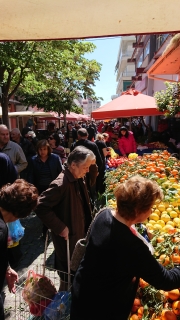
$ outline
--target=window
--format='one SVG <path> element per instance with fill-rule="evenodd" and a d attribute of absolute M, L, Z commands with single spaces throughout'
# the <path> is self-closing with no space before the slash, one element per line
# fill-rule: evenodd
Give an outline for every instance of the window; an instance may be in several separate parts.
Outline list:
<path fill-rule="evenodd" d="M 158 50 L 162 45 L 165 41 L 169 34 L 159 34 L 161 35 L 157 35 L 156 42 L 156 50 Z"/>
<path fill-rule="evenodd" d="M 149 40 L 146 45 L 144 49 L 144 57 L 145 57 L 149 54 L 150 50 L 150 40 Z"/>
<path fill-rule="evenodd" d="M 142 65 L 143 59 L 143 53 L 142 53 L 139 58 L 137 62 L 137 68 L 138 68 Z"/>

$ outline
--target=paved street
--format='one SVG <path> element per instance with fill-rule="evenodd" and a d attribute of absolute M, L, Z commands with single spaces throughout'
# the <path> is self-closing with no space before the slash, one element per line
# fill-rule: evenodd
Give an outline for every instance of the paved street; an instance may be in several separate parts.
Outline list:
<path fill-rule="evenodd" d="M 25 234 L 21 241 L 21 250 L 23 255 L 19 263 L 17 268 L 14 268 L 18 273 L 20 279 L 19 283 L 19 287 L 17 289 L 16 300 L 14 294 L 10 294 L 6 285 L 4 288 L 5 300 L 4 304 L 5 310 L 5 319 L 17 320 L 22 320 L 30 318 L 25 316 L 22 307 L 22 313 L 21 315 L 20 304 L 23 300 L 21 302 L 21 282 L 26 279 L 28 270 L 35 269 L 38 265 L 38 272 L 42 274 L 42 269 L 41 265 L 43 264 L 44 254 L 45 241 L 41 238 L 42 224 L 38 217 L 34 214 L 26 218 L 21 220 L 21 224 L 25 227 Z M 52 241 L 50 240 L 48 244 L 46 261 L 46 265 L 51 268 L 53 268 L 54 252 Z M 59 280 L 58 276 L 56 276 L 57 280 Z M 48 274 L 45 275 L 49 276 Z"/>

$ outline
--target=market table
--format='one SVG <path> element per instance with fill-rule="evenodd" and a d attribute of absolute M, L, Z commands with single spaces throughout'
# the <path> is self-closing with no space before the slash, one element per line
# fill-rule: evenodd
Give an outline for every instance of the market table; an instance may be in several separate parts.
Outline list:
<path fill-rule="evenodd" d="M 170 153 L 173 153 L 171 149 L 169 148 L 166 149 L 162 148 L 146 148 L 148 149 L 144 149 L 140 150 L 142 149 L 137 149 L 137 153 L 140 157 L 141 156 L 144 154 L 148 153 L 149 154 L 154 152 L 152 151 L 157 151 L 155 150 L 160 151 L 166 150 Z M 119 149 L 115 149 L 114 151 L 119 155 L 121 155 Z"/>
<path fill-rule="evenodd" d="M 149 149 L 145 149 L 141 150 L 142 149 L 137 150 L 137 154 L 140 156 L 142 156 L 144 154 L 148 153 L 149 154 L 154 152 L 152 151 L 162 151 L 166 150 L 170 153 L 172 153 L 172 150 L 169 148 L 166 149 L 162 148 L 147 148 Z"/>

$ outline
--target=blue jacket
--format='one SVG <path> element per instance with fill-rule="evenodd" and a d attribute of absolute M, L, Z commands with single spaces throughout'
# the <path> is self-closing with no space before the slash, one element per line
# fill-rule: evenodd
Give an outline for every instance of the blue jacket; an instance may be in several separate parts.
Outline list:
<path fill-rule="evenodd" d="M 40 173 L 42 165 L 42 162 L 37 154 L 31 158 L 29 165 L 28 177 L 27 178 L 28 182 L 32 183 L 33 184 L 38 188 L 39 187 L 39 183 Z M 51 153 L 46 161 L 47 161 L 50 170 L 51 180 L 51 181 L 55 180 L 62 170 L 62 163 L 60 158 L 58 155 Z"/>

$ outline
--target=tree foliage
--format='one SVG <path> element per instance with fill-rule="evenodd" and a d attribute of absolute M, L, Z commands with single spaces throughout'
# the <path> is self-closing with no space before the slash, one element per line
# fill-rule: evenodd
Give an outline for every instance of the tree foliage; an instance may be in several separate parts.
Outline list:
<path fill-rule="evenodd" d="M 166 82 L 165 81 L 166 90 L 161 90 L 160 92 L 156 92 L 154 96 L 157 104 L 158 109 L 160 112 L 164 112 L 166 116 L 173 116 L 180 112 L 180 83 Z"/>
<path fill-rule="evenodd" d="M 88 60 L 83 57 L 85 53 L 93 52 L 95 48 L 93 44 L 85 41 L 71 40 L 63 41 L 45 41 L 35 42 L 31 41 L 9 42 L 0 42 L 0 85 L 2 89 L 2 94 L 1 101 L 3 116 L 3 123 L 8 124 L 8 102 L 15 94 L 21 96 L 22 102 L 27 105 L 37 105 L 40 109 L 42 106 L 46 112 L 52 110 L 63 113 L 66 109 L 70 110 L 74 100 L 80 93 L 84 96 L 90 96 L 96 99 L 93 88 L 95 81 L 99 79 L 101 65 L 94 60 Z"/>

